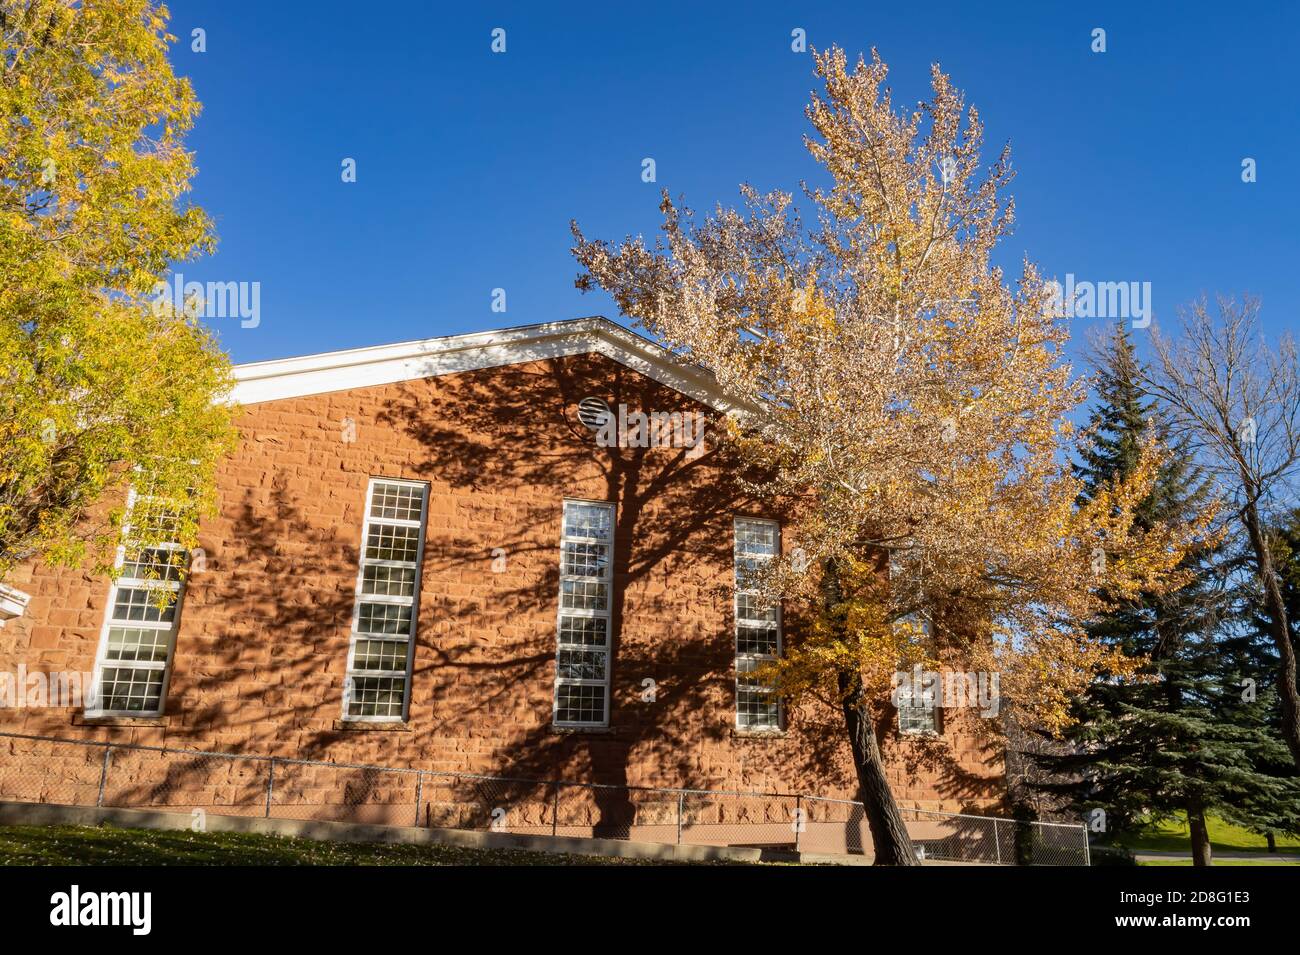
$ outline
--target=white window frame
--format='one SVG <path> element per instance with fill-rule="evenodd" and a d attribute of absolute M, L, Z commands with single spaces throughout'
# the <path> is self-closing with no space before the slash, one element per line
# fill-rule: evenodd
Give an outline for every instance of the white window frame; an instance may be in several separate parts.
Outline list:
<path fill-rule="evenodd" d="M 85 707 L 84 716 L 90 718 L 158 718 L 165 712 L 175 654 L 177 635 L 180 626 L 186 577 L 176 581 L 123 577 L 119 575 L 125 565 L 128 546 L 123 543 L 115 549 L 114 578 L 110 584 L 96 655 L 93 677 L 94 705 Z M 103 673 L 105 669 L 126 669 L 162 671 L 158 706 L 153 709 L 110 709 L 102 706 L 108 695 L 103 692 Z M 166 653 L 163 660 L 109 660 L 110 634 L 114 628 L 151 630 L 166 633 Z M 113 619 L 119 591 L 138 590 L 146 592 L 169 590 L 175 594 L 171 607 L 172 617 L 171 621 L 123 620 Z M 180 544 L 172 541 L 134 541 L 131 520 L 138 503 L 152 502 L 154 498 L 140 494 L 132 487 L 128 491 L 123 539 L 130 542 L 131 549 L 175 551 L 185 550 Z"/>
<path fill-rule="evenodd" d="M 742 691 L 741 683 L 742 665 L 767 663 L 779 659 L 783 651 L 783 612 L 779 602 L 775 607 L 775 654 L 740 652 L 739 640 L 741 627 L 766 628 L 770 622 L 740 617 L 740 597 L 754 595 L 755 591 L 742 588 L 739 576 L 739 529 L 742 524 L 764 525 L 774 529 L 774 554 L 761 559 L 774 559 L 781 554 L 781 527 L 778 521 L 763 518 L 735 517 L 733 521 L 733 626 L 734 681 L 735 702 L 733 722 L 737 730 L 755 733 L 772 733 L 783 731 L 785 714 L 783 704 L 778 700 L 775 724 L 741 723 L 741 692 L 773 692 L 747 687 Z M 752 559 L 757 555 L 745 555 Z"/>
<path fill-rule="evenodd" d="M 349 723 L 402 723 L 409 718 L 414 650 L 418 628 L 418 614 L 429 500 L 428 482 L 386 477 L 371 477 L 367 486 L 358 554 L 358 565 L 342 699 L 342 721 Z M 354 678 L 404 679 L 401 713 L 397 715 L 354 714 L 350 712 Z M 397 526 L 416 529 L 418 534 L 415 562 L 367 558 L 366 547 L 373 526 Z M 360 611 L 363 604 L 378 604 L 410 607 L 409 626 L 405 637 L 389 634 L 379 635 L 359 632 Z M 382 486 L 399 486 L 419 489 L 420 497 L 419 520 L 371 516 L 376 488 Z M 403 670 L 380 670 L 358 669 L 354 666 L 358 640 L 406 644 L 406 662 Z M 415 570 L 411 596 L 363 593 L 366 568 L 382 566 Z"/>
<path fill-rule="evenodd" d="M 900 735 L 917 736 L 937 736 L 942 734 L 941 718 L 939 712 L 939 701 L 935 699 L 932 706 L 926 706 L 923 698 L 920 704 L 913 702 L 918 695 L 924 696 L 922 688 L 912 687 L 909 682 L 909 687 L 906 691 L 900 687 L 895 691 L 897 731 Z M 894 633 L 898 633 L 899 627 L 906 625 L 917 627 L 928 644 L 933 634 L 932 621 L 924 611 L 911 613 L 897 621 L 894 626 Z M 898 572 L 898 563 L 892 552 L 887 565 L 891 587 Z M 909 714 L 905 720 L 905 710 L 910 714 L 918 710 L 928 713 L 928 719 L 922 722 Z M 936 693 L 941 691 L 936 687 Z"/>
<path fill-rule="evenodd" d="M 918 736 L 937 736 L 941 734 L 939 708 L 936 700 L 934 705 L 926 706 L 923 698 L 919 704 L 914 702 L 917 696 L 924 696 L 923 691 L 911 687 L 905 691 L 900 688 L 895 694 L 898 729 L 899 735 Z M 928 715 L 923 722 L 918 722 L 921 718 L 911 715 L 918 711 Z M 909 714 L 905 720 L 905 712 Z"/>
<path fill-rule="evenodd" d="M 608 728 L 610 721 L 610 689 L 612 660 L 613 632 L 612 609 L 615 597 L 614 569 L 617 509 L 613 502 L 565 498 L 562 504 L 559 556 L 560 569 L 557 599 L 555 676 L 552 698 L 552 724 L 559 728 Z M 560 687 L 568 685 L 603 686 L 603 718 L 598 721 L 559 720 Z M 567 543 L 589 544 L 593 542 L 605 545 L 609 549 L 603 576 L 565 574 L 564 557 Z M 566 533 L 569 506 L 597 507 L 607 510 L 609 515 L 609 534 L 605 540 L 572 536 Z M 564 677 L 560 676 L 560 655 L 565 650 L 604 653 L 604 680 Z M 563 608 L 563 591 L 565 582 L 604 583 L 606 587 L 606 604 L 603 610 L 583 608 Z M 565 617 L 605 619 L 605 644 L 602 648 L 590 644 L 562 643 Z"/>

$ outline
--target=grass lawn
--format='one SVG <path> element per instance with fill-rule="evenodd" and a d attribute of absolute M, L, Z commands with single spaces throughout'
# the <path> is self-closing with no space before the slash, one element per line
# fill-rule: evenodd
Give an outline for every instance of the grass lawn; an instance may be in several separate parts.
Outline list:
<path fill-rule="evenodd" d="M 1300 863 L 1282 861 L 1265 857 L 1258 859 L 1223 859 L 1215 858 L 1212 863 L 1215 868 L 1227 866 L 1300 866 Z M 1191 859 L 1182 859 L 1143 860 L 1138 864 L 1144 867 L 1149 866 L 1192 866 Z"/>
<path fill-rule="evenodd" d="M 653 860 L 555 854 L 509 849 L 464 848 L 455 846 L 325 842 L 305 839 L 238 833 L 204 833 L 76 826 L 0 826 L 0 865 L 103 865 L 186 866 L 399 865 L 403 866 L 486 865 L 525 866 L 581 865 L 744 864 L 724 862 L 700 863 L 665 863 Z"/>
<path fill-rule="evenodd" d="M 1124 833 L 1115 840 L 1120 844 L 1136 852 L 1149 851 L 1169 851 L 1190 853 L 1190 833 L 1184 816 L 1163 822 L 1142 833 Z M 1267 854 L 1267 844 L 1264 837 L 1243 829 L 1211 815 L 1206 821 L 1213 850 L 1231 852 L 1257 852 Z M 1276 841 L 1279 853 L 1297 854 L 1300 849 L 1300 839 L 1292 836 L 1279 836 Z"/>

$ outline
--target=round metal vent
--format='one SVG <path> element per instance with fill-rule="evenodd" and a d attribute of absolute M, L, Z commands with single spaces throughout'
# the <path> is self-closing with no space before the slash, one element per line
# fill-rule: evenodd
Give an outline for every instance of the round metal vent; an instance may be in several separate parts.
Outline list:
<path fill-rule="evenodd" d="M 591 430 L 597 430 L 613 415 L 604 399 L 596 397 L 588 397 L 581 400 L 578 404 L 578 416 L 580 421 Z"/>

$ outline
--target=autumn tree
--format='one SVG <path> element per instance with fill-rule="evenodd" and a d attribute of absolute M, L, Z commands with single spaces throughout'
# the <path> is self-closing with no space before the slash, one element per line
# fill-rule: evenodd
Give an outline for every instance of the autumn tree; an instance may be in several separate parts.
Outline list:
<path fill-rule="evenodd" d="M 158 499 L 182 502 L 177 539 L 192 543 L 198 515 L 211 500 L 214 464 L 233 442 L 230 407 L 217 400 L 229 387 L 228 360 L 200 324 L 156 299 L 153 289 L 170 265 L 213 248 L 209 217 L 184 200 L 195 166 L 182 141 L 200 109 L 188 81 L 175 77 L 167 59 L 166 10 L 149 1 L 0 0 L 0 342 L 0 582 L 28 557 L 70 562 L 92 556 L 101 570 L 110 566 L 120 534 L 125 484 L 147 480 Z"/>
<path fill-rule="evenodd" d="M 1275 564 L 1268 524 L 1292 499 L 1295 477 L 1300 471 L 1300 351 L 1291 335 L 1283 335 L 1275 347 L 1267 343 L 1258 324 L 1259 301 L 1219 299 L 1214 312 L 1203 299 L 1181 312 L 1181 335 L 1174 340 L 1157 331 L 1154 337 L 1156 357 L 1144 387 L 1168 409 L 1175 435 L 1186 443 L 1220 485 L 1231 505 L 1230 516 L 1251 560 L 1278 663 L 1276 685 L 1281 707 L 1281 730 L 1295 766 L 1300 772 L 1300 691 L 1297 687 L 1297 658 L 1283 586 Z"/>
<path fill-rule="evenodd" d="M 803 188 L 817 225 L 805 229 L 791 194 L 743 189 L 744 209 L 722 209 L 702 220 L 664 195 L 664 236 L 650 247 L 639 236 L 614 247 L 574 229 L 581 288 L 605 288 L 623 311 L 681 357 L 709 370 L 737 412 L 728 439 L 756 470 L 754 492 L 797 505 L 791 533 L 801 553 L 773 564 L 766 586 L 774 598 L 811 601 L 817 619 L 772 669 L 776 689 L 790 701 L 825 698 L 841 709 L 879 864 L 915 864 L 910 841 L 885 773 L 876 733 L 885 731 L 893 676 L 912 662 L 940 660 L 952 668 L 999 673 L 1002 708 L 1054 729 L 1065 723 L 1068 700 L 1116 656 L 1082 628 L 1111 596 L 1168 586 L 1187 540 L 1199 533 L 1203 519 L 1145 530 L 1134 525 L 1134 510 L 1154 482 L 1162 451 L 1147 444 L 1131 476 L 1078 504 L 1080 483 L 1065 464 L 1079 440 L 1068 418 L 1087 393 L 1062 355 L 1068 332 L 1047 285 L 1029 263 L 1012 284 L 989 258 L 1012 224 L 1009 152 L 982 170 L 980 117 L 936 66 L 929 101 L 908 112 L 894 109 L 879 57 L 850 68 L 841 50 L 816 54 L 816 72 L 824 85 L 806 110 L 814 132 L 805 143 L 826 176 L 822 186 Z"/>

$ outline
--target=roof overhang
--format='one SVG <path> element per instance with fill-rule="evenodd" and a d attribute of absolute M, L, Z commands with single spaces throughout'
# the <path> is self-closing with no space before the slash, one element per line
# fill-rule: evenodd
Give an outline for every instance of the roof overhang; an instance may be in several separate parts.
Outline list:
<path fill-rule="evenodd" d="M 237 404 L 251 404 L 342 391 L 553 358 L 592 353 L 600 354 L 724 413 L 731 409 L 708 372 L 680 361 L 663 347 L 603 317 L 597 316 L 548 323 L 236 365 L 232 371 L 236 382 L 230 398 Z"/>

